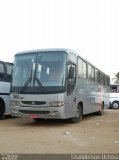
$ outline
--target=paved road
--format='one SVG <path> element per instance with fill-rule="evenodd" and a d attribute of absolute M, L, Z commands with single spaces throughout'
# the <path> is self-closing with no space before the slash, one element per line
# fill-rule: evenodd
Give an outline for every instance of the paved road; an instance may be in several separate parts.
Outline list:
<path fill-rule="evenodd" d="M 29 118 L 14 118 L 8 117 L 7 116 L 5 120 L 0 120 L 0 153 L 56 153 L 110 153 L 119 153 L 119 110 L 113 110 L 109 109 L 111 110 L 106 110 L 104 115 L 100 117 L 101 116 L 90 115 L 83 117 L 83 120 L 79 123 L 75 124 L 67 123 L 63 121 L 58 121 L 54 120 L 52 121 L 46 120 L 48 121 L 42 121 L 38 123 Z"/>

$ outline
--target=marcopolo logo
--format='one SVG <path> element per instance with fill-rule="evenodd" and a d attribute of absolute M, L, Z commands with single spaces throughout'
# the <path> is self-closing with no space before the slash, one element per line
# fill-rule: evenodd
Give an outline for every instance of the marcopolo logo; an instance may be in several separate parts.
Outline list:
<path fill-rule="evenodd" d="M 32 101 L 32 105 L 35 105 L 35 101 Z"/>

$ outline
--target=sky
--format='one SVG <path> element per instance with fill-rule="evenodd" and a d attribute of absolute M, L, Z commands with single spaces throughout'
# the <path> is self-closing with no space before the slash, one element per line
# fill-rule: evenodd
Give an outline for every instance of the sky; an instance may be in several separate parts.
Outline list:
<path fill-rule="evenodd" d="M 119 0 L 0 0 L 0 60 L 6 61 L 13 62 L 14 56 L 17 52 L 22 51 L 35 49 L 52 48 L 68 48 L 76 51 L 81 56 L 87 60 L 101 70 L 113 78 L 115 73 L 119 72 Z"/>

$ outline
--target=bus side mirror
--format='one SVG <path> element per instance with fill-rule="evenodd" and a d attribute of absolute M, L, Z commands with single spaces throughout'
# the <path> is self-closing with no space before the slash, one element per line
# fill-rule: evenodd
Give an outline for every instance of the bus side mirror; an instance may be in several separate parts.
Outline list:
<path fill-rule="evenodd" d="M 70 66 L 69 71 L 68 79 L 69 77 L 69 79 L 73 79 L 74 77 L 74 67 Z"/>

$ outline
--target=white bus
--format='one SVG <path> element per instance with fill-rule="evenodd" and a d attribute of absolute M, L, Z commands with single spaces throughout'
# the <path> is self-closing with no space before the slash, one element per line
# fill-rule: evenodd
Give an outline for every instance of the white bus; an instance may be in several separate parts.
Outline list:
<path fill-rule="evenodd" d="M 65 49 L 50 49 L 48 50 L 39 50 L 33 51 L 21 52 L 15 55 L 13 73 L 13 79 L 11 89 L 11 101 L 12 115 L 20 117 L 31 117 L 37 121 L 43 118 L 48 119 L 52 118 L 55 119 L 68 119 L 72 122 L 78 122 L 82 119 L 82 115 L 94 112 L 96 112 L 101 116 L 103 111 L 105 105 L 105 107 L 109 106 L 110 99 L 109 95 L 110 89 L 110 80 L 109 76 L 105 74 L 98 69 L 87 61 L 79 56 L 78 54 L 71 50 Z"/>
<path fill-rule="evenodd" d="M 119 109 L 119 84 L 114 84 L 110 85 L 110 108 L 117 109 Z"/>
<path fill-rule="evenodd" d="M 10 86 L 12 75 L 12 68 L 13 64 L 11 63 L 0 61 L 0 119 L 3 119 L 5 115 L 5 114 L 10 113 Z"/>

